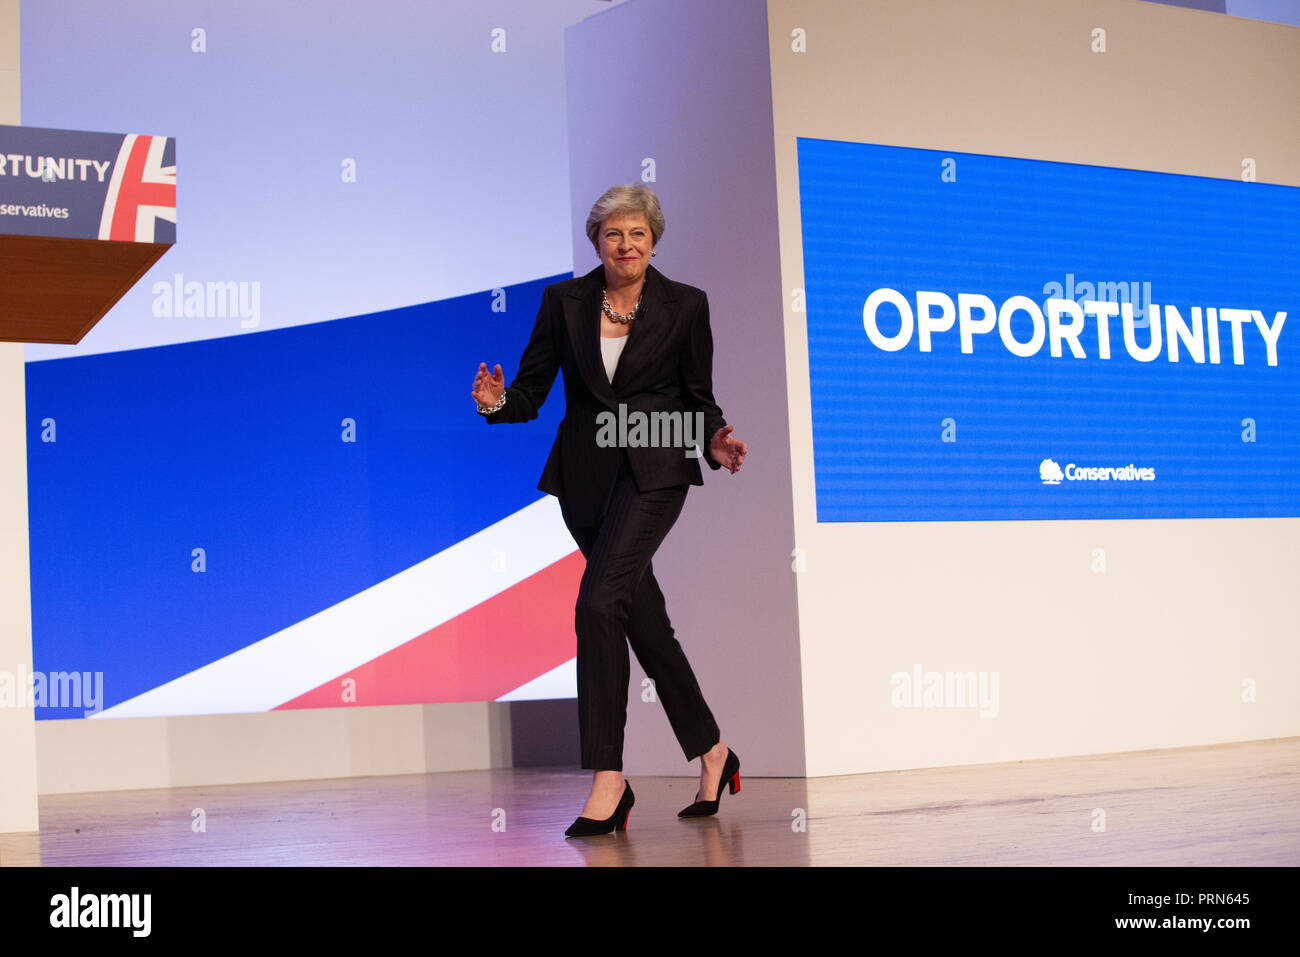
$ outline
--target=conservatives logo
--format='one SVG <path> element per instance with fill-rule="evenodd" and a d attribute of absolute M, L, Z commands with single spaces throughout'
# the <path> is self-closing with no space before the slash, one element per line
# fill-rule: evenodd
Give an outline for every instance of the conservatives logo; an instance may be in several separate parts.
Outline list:
<path fill-rule="evenodd" d="M 1063 471 L 1060 465 L 1049 457 L 1040 462 L 1039 471 L 1040 477 L 1044 485 L 1059 485 L 1063 480 L 1074 481 L 1154 481 L 1156 476 L 1153 468 L 1138 467 L 1134 465 L 1098 467 L 1080 466 L 1069 462 Z"/>

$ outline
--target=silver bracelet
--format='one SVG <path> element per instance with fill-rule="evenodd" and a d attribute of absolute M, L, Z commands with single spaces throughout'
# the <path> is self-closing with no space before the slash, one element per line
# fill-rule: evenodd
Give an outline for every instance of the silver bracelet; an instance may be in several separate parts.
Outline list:
<path fill-rule="evenodd" d="M 486 407 L 476 402 L 477 412 L 484 415 L 490 414 L 500 410 L 504 405 L 506 401 L 506 392 L 503 393 L 499 400 L 492 407 Z"/>

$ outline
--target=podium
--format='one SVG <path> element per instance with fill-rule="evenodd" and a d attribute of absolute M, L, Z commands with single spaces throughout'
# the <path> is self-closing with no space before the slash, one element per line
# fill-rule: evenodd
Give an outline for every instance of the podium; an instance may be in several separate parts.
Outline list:
<path fill-rule="evenodd" d="M 0 126 L 0 305 L 0 341 L 76 344 L 176 241 L 175 140 L 167 137 Z"/>
<path fill-rule="evenodd" d="M 175 139 L 161 136 L 0 126 L 0 342 L 78 343 L 176 241 Z M 33 674 L 27 506 L 25 376 L 21 346 L 0 348 L 0 700 L 0 738 L 6 750 L 6 773 L 0 777 L 0 833 L 38 830 L 35 748 L 35 707 L 21 677 Z"/>

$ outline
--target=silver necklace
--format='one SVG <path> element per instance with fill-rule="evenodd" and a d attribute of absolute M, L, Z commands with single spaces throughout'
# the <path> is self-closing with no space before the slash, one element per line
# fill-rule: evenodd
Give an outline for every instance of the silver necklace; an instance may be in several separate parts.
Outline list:
<path fill-rule="evenodd" d="M 607 297 L 607 293 L 605 289 L 602 290 L 602 311 L 614 322 L 626 325 L 634 318 L 640 306 L 644 288 L 643 284 L 642 291 L 642 295 L 639 295 L 637 302 L 632 311 L 626 314 L 620 314 L 613 309 Z"/>

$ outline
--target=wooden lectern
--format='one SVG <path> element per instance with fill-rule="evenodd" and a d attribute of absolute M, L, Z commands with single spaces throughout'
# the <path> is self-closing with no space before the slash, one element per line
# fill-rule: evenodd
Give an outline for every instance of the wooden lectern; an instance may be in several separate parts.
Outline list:
<path fill-rule="evenodd" d="M 176 220 L 175 140 L 166 137 L 0 126 L 0 341 L 76 344 L 175 242 Z"/>

